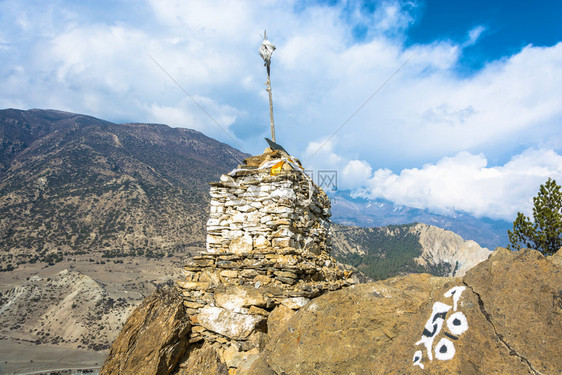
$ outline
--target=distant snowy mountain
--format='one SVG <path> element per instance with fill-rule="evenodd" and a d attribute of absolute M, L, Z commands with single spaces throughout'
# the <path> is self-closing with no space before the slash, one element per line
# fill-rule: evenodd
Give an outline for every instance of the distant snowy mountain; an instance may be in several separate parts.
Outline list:
<path fill-rule="evenodd" d="M 394 224 L 404 224 L 417 222 L 435 226 L 455 232 L 467 240 L 473 240 L 482 246 L 493 250 L 499 246 L 505 247 L 509 243 L 507 234 L 507 230 L 512 228 L 512 223 L 501 220 L 494 220 L 487 218 L 478 218 L 466 213 L 458 212 L 453 215 L 438 214 L 422 209 L 396 205 L 389 201 L 382 199 L 371 200 L 351 197 L 350 191 L 336 191 L 328 192 L 332 200 L 332 221 L 341 224 L 366 227 L 383 226 Z"/>

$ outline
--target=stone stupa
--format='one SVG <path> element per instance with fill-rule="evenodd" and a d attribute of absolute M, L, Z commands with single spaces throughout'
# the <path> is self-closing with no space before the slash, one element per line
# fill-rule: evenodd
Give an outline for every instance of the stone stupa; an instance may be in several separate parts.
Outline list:
<path fill-rule="evenodd" d="M 313 298 L 330 290 L 336 290 L 353 283 L 350 272 L 337 263 L 330 255 L 329 223 L 330 211 L 330 200 L 305 172 L 299 161 L 281 149 L 273 149 L 268 147 L 262 155 L 249 157 L 233 171 L 220 177 L 220 181 L 211 183 L 210 215 L 207 224 L 207 250 L 196 257 L 186 266 L 187 276 L 185 280 L 178 282 L 192 327 L 190 342 L 205 341 L 221 345 L 223 349 L 243 353 L 252 350 L 259 351 L 267 340 L 268 317 L 282 309 L 299 310 Z"/>

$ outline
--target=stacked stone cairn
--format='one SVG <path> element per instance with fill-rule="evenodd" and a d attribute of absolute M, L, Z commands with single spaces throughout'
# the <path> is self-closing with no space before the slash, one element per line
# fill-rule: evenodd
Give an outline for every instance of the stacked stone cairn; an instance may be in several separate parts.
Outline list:
<path fill-rule="evenodd" d="M 220 181 L 211 183 L 210 217 L 207 223 L 207 250 L 192 259 L 186 267 L 187 279 L 178 282 L 192 326 L 190 343 L 207 342 L 219 348 L 232 374 L 237 372 L 242 363 L 252 363 L 248 359 L 260 352 L 271 335 L 275 325 L 308 303 L 310 299 L 332 290 L 336 290 L 354 283 L 350 273 L 330 257 L 329 220 L 330 214 L 330 200 L 305 172 L 299 161 L 282 150 L 267 148 L 263 155 L 250 157 L 227 175 L 221 176 Z"/>

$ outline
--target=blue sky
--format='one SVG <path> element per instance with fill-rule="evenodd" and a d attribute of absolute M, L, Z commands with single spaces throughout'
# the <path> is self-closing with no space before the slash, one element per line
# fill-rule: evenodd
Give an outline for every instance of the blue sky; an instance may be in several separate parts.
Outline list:
<path fill-rule="evenodd" d="M 428 0 L 421 5 L 421 15 L 408 32 L 409 43 L 426 43 L 436 40 L 448 38 L 462 42 L 466 36 L 466 31 L 479 26 L 483 26 L 483 32 L 478 42 L 465 50 L 460 62 L 463 67 L 480 68 L 487 62 L 517 53 L 528 44 L 539 46 L 552 46 L 561 40 L 562 34 L 560 26 L 560 20 L 562 16 L 562 7 L 558 1 L 540 1 L 532 4 L 527 1 L 496 0 L 492 1 L 478 0 L 464 1 Z"/>
<path fill-rule="evenodd" d="M 272 59 L 272 78 L 277 140 L 311 169 L 337 169 L 339 187 L 370 198 L 385 198 L 394 202 L 440 212 L 465 211 L 474 215 L 513 221 L 517 211 L 529 212 L 539 185 L 550 176 L 562 182 L 562 32 L 562 5 L 557 1 L 373 1 L 369 2 L 272 0 L 262 2 L 219 0 L 200 1 L 158 0 L 72 1 L 22 1 L 0 1 L 0 108 L 51 108 L 83 113 L 116 122 L 156 122 L 178 127 L 194 128 L 252 154 L 262 153 L 269 130 L 268 98 L 265 89 L 265 70 L 257 51 L 264 28 L 277 48 Z M 215 119 L 217 127 L 160 68 L 153 59 Z M 375 93 L 356 115 L 351 115 Z"/>

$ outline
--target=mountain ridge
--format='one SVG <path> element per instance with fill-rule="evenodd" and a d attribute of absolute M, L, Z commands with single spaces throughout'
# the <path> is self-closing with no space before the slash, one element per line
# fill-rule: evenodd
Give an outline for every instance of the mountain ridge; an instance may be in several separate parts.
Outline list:
<path fill-rule="evenodd" d="M 186 247 L 203 247 L 205 214 L 208 201 L 208 184 L 235 165 L 247 155 L 191 129 L 178 129 L 159 124 L 115 124 L 91 117 L 59 111 L 32 110 L 28 111 L 5 110 L 0 112 L 2 156 L 0 162 L 4 167 L 0 174 L 0 247 L 17 253 L 17 259 L 9 259 L 3 253 L 3 261 L 7 263 L 45 259 L 52 253 L 103 251 L 125 255 L 137 251 L 165 254 Z"/>
<path fill-rule="evenodd" d="M 332 200 L 332 221 L 341 224 L 365 227 L 383 226 L 419 222 L 453 231 L 468 240 L 473 240 L 482 246 L 492 249 L 499 247 L 504 247 L 509 243 L 507 230 L 512 228 L 512 223 L 506 221 L 487 218 L 478 218 L 463 212 L 456 212 L 448 215 L 431 212 L 430 210 L 398 205 L 384 199 L 368 199 L 358 196 L 353 196 L 350 191 L 345 190 L 327 191 Z"/>
<path fill-rule="evenodd" d="M 209 200 L 207 184 L 234 167 L 247 155 L 191 129 L 174 128 L 161 124 L 133 123 L 116 124 L 90 116 L 61 111 L 33 109 L 27 111 L 8 109 L 0 111 L 0 246 L 5 269 L 12 269 L 19 263 L 42 261 L 52 263 L 72 254 L 92 251 L 101 252 L 107 257 L 120 257 L 134 255 L 163 256 L 176 252 L 192 252 L 204 249 L 206 213 Z M 338 192 L 333 207 L 333 222 L 346 222 L 345 217 L 362 211 L 356 221 L 362 222 L 387 213 L 390 206 L 379 212 L 364 211 L 365 202 L 348 197 L 342 192 Z M 347 211 L 341 211 L 345 205 L 354 207 Z M 445 270 L 429 270 L 438 274 Z M 386 219 L 397 220 L 398 215 Z"/>
<path fill-rule="evenodd" d="M 411 273 L 427 272 L 435 276 L 463 276 L 468 270 L 487 258 L 492 253 L 486 248 L 480 247 L 476 242 L 471 240 L 467 241 L 454 232 L 437 227 L 421 223 L 399 225 L 391 225 L 383 227 L 357 227 L 332 224 L 332 237 L 333 255 L 339 261 L 355 267 L 371 279 L 380 280 L 395 276 Z"/>

